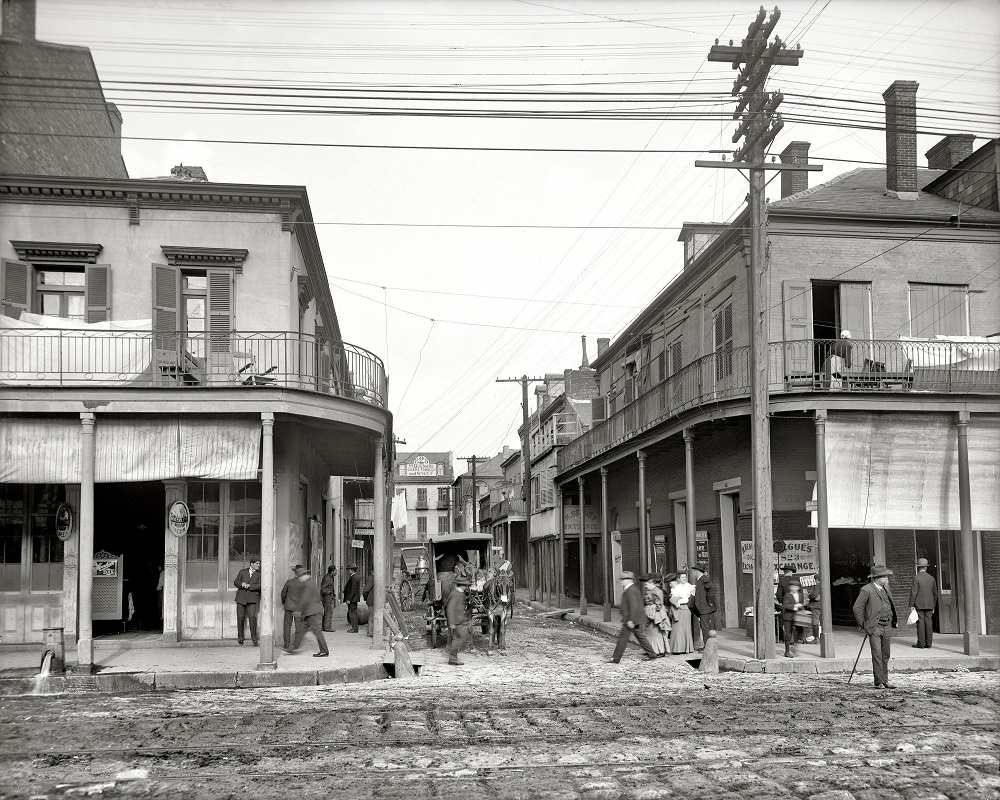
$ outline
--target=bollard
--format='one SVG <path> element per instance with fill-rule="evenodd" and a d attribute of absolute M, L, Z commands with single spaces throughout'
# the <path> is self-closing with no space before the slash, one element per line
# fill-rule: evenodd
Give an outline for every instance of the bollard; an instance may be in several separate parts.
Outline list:
<path fill-rule="evenodd" d="M 64 627 L 52 627 L 43 629 L 43 643 L 40 668 L 44 665 L 45 657 L 51 651 L 52 657 L 49 666 L 49 674 L 65 672 L 65 656 Z"/>
<path fill-rule="evenodd" d="M 706 673 L 719 673 L 719 658 L 717 634 L 716 630 L 710 630 L 703 651 L 699 670 Z"/>

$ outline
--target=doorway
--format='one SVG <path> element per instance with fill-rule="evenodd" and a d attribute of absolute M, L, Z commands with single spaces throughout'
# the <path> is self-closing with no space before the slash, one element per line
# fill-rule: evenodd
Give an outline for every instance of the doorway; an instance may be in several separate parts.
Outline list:
<path fill-rule="evenodd" d="M 933 615 L 933 628 L 934 632 L 950 633 L 959 631 L 958 606 L 955 596 L 955 537 L 953 531 L 939 531 L 917 530 L 915 534 L 916 558 L 926 558 L 929 564 L 927 571 L 937 581 L 939 596 L 937 606 Z"/>

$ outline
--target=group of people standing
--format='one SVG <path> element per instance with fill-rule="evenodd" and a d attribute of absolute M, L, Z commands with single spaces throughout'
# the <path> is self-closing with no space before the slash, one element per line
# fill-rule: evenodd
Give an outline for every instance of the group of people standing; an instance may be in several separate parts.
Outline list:
<path fill-rule="evenodd" d="M 669 654 L 686 654 L 702 651 L 703 647 L 696 647 L 695 619 L 701 632 L 702 642 L 707 641 L 716 624 L 717 588 L 709 577 L 707 564 L 699 562 L 696 566 L 662 576 L 647 574 L 641 576 L 642 585 L 637 584 L 635 573 L 626 571 L 621 574 L 622 596 L 620 607 L 622 622 L 611 663 L 619 663 L 629 641 L 633 636 L 643 649 L 646 661 L 663 657 Z"/>

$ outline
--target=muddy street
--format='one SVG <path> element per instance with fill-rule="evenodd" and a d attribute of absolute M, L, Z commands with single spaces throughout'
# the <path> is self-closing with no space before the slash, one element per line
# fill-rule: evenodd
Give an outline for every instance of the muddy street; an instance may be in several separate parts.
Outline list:
<path fill-rule="evenodd" d="M 620 665 L 607 663 L 614 643 L 609 638 L 518 605 L 506 657 L 474 649 L 461 667 L 449 667 L 442 649 L 424 649 L 426 664 L 419 679 L 305 688 L 175 692 L 120 696 L 8 697 L 0 705 L 4 798 L 118 797 L 399 798 L 810 798 L 872 800 L 879 798 L 1000 798 L 998 759 L 1000 703 L 995 673 L 951 672 L 896 674 L 896 691 L 873 691 L 869 675 L 848 686 L 846 675 L 702 674 L 677 656 L 646 663 L 633 647 Z"/>

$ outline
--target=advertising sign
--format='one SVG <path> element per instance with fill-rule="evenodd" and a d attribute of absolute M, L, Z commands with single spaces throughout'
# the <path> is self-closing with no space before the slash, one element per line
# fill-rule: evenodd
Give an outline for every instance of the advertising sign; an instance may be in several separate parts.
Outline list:
<path fill-rule="evenodd" d="M 171 505 L 168 514 L 168 527 L 171 533 L 177 537 L 183 537 L 188 531 L 190 523 L 190 513 L 186 504 L 182 501 L 178 500 Z"/>
<path fill-rule="evenodd" d="M 578 536 L 580 532 L 580 506 L 563 506 L 563 518 L 564 534 Z M 597 534 L 601 532 L 599 511 L 592 506 L 583 506 L 583 516 L 586 534 Z"/>
<path fill-rule="evenodd" d="M 69 505 L 65 503 L 61 503 L 56 509 L 55 518 L 55 531 L 58 539 L 65 542 L 69 539 L 73 524 L 73 513 Z"/>

